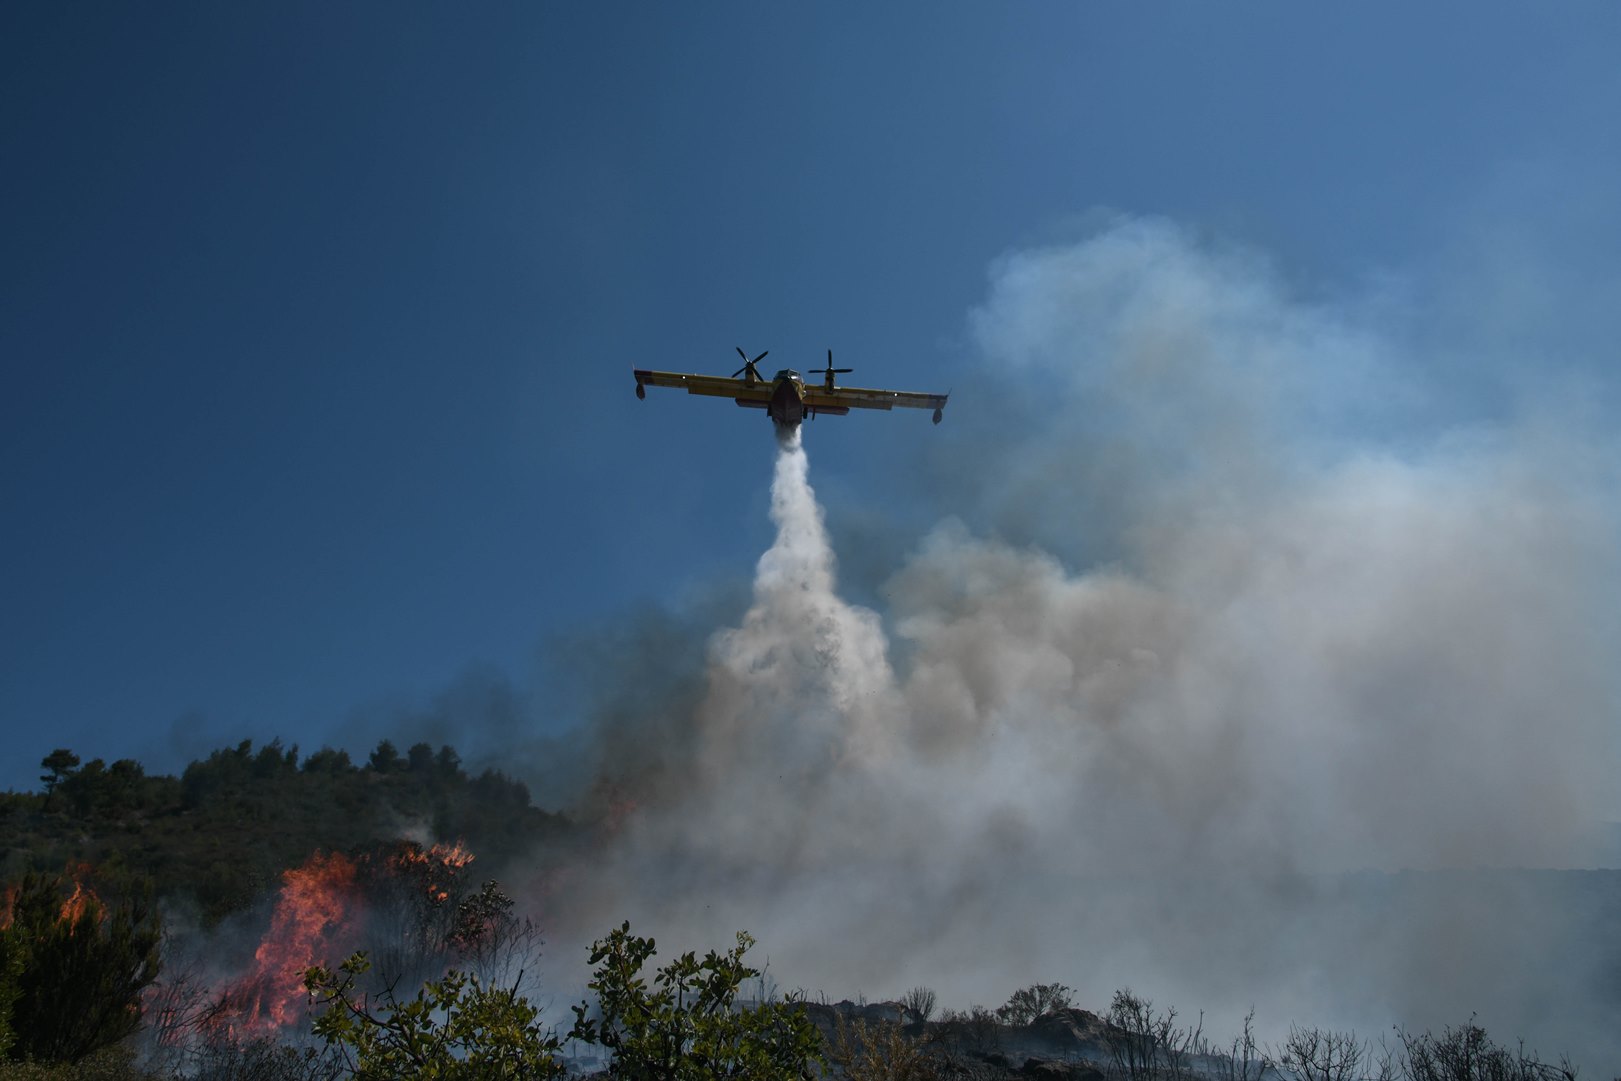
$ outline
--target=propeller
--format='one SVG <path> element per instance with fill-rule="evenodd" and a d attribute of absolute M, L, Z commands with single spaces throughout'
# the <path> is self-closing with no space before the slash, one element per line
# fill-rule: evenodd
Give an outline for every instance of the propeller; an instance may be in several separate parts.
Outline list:
<path fill-rule="evenodd" d="M 831 348 L 828 351 L 828 366 L 824 369 L 814 370 L 825 375 L 829 386 L 832 385 L 834 375 L 853 372 L 853 369 L 847 368 L 836 368 L 832 367 L 832 361 Z"/>
<path fill-rule="evenodd" d="M 751 361 L 741 347 L 737 347 L 737 351 L 744 362 L 744 366 L 733 373 L 732 378 L 736 378 L 746 372 L 754 379 L 759 380 L 761 377 L 755 365 L 768 354 L 769 350 L 762 352 Z"/>

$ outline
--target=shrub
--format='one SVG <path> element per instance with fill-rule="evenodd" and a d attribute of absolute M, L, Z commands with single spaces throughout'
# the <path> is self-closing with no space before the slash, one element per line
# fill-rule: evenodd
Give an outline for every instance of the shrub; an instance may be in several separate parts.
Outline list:
<path fill-rule="evenodd" d="M 475 977 L 452 970 L 439 980 L 426 982 L 413 998 L 401 1001 L 389 990 L 375 1003 L 356 989 L 356 982 L 370 967 L 364 953 L 356 953 L 336 971 L 317 966 L 306 973 L 306 986 L 323 1011 L 314 1022 L 314 1033 L 342 1054 L 356 1081 L 378 1081 L 406 1077 L 435 1081 L 537 1081 L 560 1076 L 565 1070 L 557 1055 L 561 1042 L 537 1022 L 538 1011 L 513 987 L 485 986 Z"/>
<path fill-rule="evenodd" d="M 61 877 L 28 875 L 17 887 L 0 962 L 16 967 L 10 1023 L 12 1058 L 56 1062 L 76 1060 L 95 1050 L 114 1044 L 137 1031 L 141 1021 L 140 994 L 158 975 L 161 928 L 149 897 L 109 907 L 77 885 L 69 898 Z"/>
<path fill-rule="evenodd" d="M 1562 1058 L 1558 1064 L 1545 1063 L 1526 1053 L 1523 1046 L 1511 1049 L 1497 1045 L 1472 1018 L 1467 1024 L 1455 1028 L 1447 1027 L 1439 1037 L 1427 1032 L 1420 1035 L 1403 1030 L 1398 1033 L 1405 1057 L 1404 1074 L 1411 1081 L 1575 1081 L 1577 1070 L 1569 1061 Z"/>
<path fill-rule="evenodd" d="M 1060 983 L 1047 984 L 1036 984 L 1014 992 L 1007 1002 L 995 1012 L 1005 1024 L 1021 1026 L 1029 1024 L 1053 1011 L 1070 1007 L 1072 1003 L 1072 989 Z"/>
<path fill-rule="evenodd" d="M 735 1002 L 742 982 L 761 974 L 741 961 L 754 939 L 740 931 L 734 948 L 722 955 L 711 950 L 701 961 L 690 951 L 659 969 L 650 987 L 641 970 L 656 952 L 653 939 L 631 935 L 628 922 L 594 944 L 590 961 L 595 967 L 589 987 L 598 996 L 595 1009 L 587 1002 L 574 1007 L 576 1019 L 569 1038 L 604 1047 L 612 1057 L 608 1072 L 612 1077 L 645 1081 L 719 1081 L 723 1079 L 814 1079 L 823 1063 L 820 1036 L 799 1001 L 773 1002 L 740 1009 Z"/>
<path fill-rule="evenodd" d="M 939 1063 L 919 1041 L 907 1036 L 898 1024 L 880 1022 L 872 1025 L 861 1019 L 850 1022 L 840 1013 L 835 1015 L 835 1030 L 828 1056 L 849 1081 L 930 1081 L 940 1075 Z"/>
<path fill-rule="evenodd" d="M 902 997 L 902 1006 L 920 1023 L 927 1023 L 936 1008 L 936 993 L 930 988 L 923 986 L 913 988 Z"/>

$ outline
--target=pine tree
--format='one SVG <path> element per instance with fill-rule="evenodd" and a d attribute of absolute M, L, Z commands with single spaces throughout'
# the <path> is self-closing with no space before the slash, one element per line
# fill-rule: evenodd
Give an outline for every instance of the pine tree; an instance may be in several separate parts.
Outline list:
<path fill-rule="evenodd" d="M 59 784 L 80 764 L 80 757 L 64 747 L 54 750 L 42 760 L 41 765 L 47 772 L 41 775 L 40 781 L 44 784 L 46 796 L 44 806 L 48 811 L 52 795 Z"/>

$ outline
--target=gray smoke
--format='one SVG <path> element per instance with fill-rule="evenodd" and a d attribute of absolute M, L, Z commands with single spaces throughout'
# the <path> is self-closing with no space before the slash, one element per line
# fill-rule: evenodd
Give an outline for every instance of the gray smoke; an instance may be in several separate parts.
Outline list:
<path fill-rule="evenodd" d="M 1261 259 L 1202 246 L 1165 222 L 1124 221 L 1079 244 L 1012 255 L 995 267 L 989 299 L 970 321 L 980 353 L 997 376 L 1039 386 L 1042 412 L 1003 432 L 1008 446 L 957 460 L 967 519 L 1036 522 L 1061 550 L 1111 553 L 1106 565 L 1071 565 L 1045 548 L 947 519 L 922 538 L 883 589 L 883 613 L 841 601 L 832 550 L 798 437 L 780 448 L 770 507 L 778 538 L 757 564 L 751 607 L 737 625 L 712 634 L 695 693 L 603 725 L 598 786 L 636 801 L 585 864 L 571 868 L 551 924 L 557 956 L 623 918 L 682 949 L 726 944 L 738 928 L 756 934 L 782 984 L 875 997 L 930 983 L 949 1005 L 992 1004 L 1034 980 L 1063 980 L 1097 1008 L 1125 984 L 1188 1012 L 1204 1009 L 1220 1035 L 1254 1002 L 1265 1027 L 1460 1023 L 1474 1011 L 1494 1034 L 1615 1061 L 1616 948 L 1589 940 L 1615 888 L 1488 870 L 1590 866 L 1595 825 L 1614 814 L 1617 538 L 1609 446 L 1553 408 L 1436 428 L 1416 360 L 1368 324 L 1365 307 L 1295 302 Z"/>

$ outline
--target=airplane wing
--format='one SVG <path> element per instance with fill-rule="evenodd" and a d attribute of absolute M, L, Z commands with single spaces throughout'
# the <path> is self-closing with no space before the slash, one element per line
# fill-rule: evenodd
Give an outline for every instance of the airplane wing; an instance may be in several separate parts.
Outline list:
<path fill-rule="evenodd" d="M 903 407 L 938 410 L 945 406 L 948 395 L 835 386 L 831 391 L 823 386 L 807 385 L 804 398 L 806 404 L 820 411 L 832 412 L 838 409 L 859 408 L 889 410 L 895 407 Z"/>
<path fill-rule="evenodd" d="M 732 398 L 740 405 L 764 407 L 769 403 L 773 388 L 770 382 L 715 376 L 634 369 L 633 373 L 639 389 L 646 385 L 684 389 L 691 394 Z"/>

